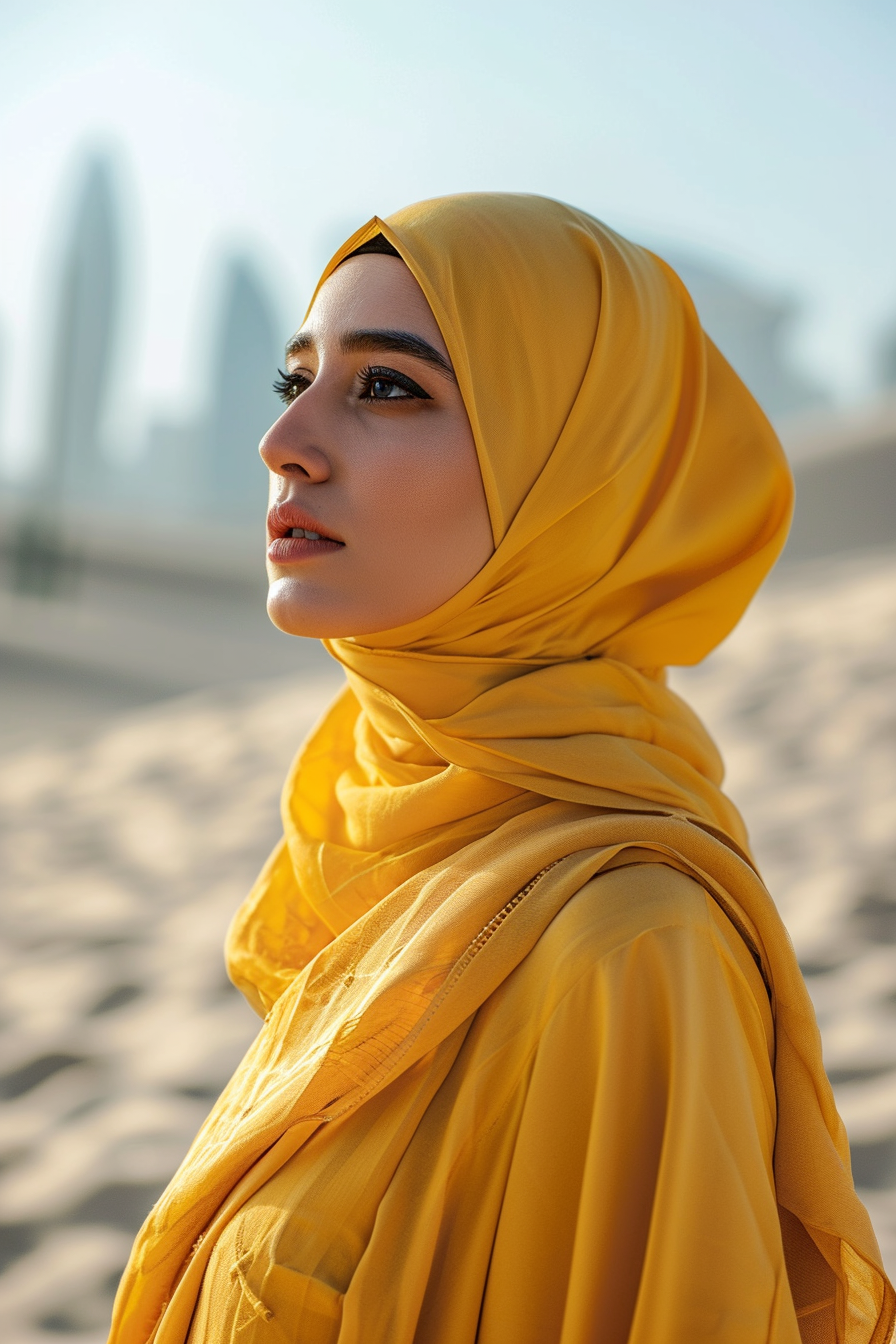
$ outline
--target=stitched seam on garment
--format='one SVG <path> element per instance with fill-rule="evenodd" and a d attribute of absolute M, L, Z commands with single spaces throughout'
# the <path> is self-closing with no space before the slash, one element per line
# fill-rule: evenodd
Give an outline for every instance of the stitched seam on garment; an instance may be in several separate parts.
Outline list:
<path fill-rule="evenodd" d="M 460 977 L 477 954 L 497 931 L 512 911 L 520 904 L 536 885 L 560 860 L 556 860 L 540 871 L 481 929 L 468 946 L 457 963 L 442 992 L 447 992 Z"/>
<path fill-rule="evenodd" d="M 273 1311 L 254 1293 L 248 1282 L 245 1272 L 254 1260 L 254 1252 L 243 1250 L 242 1237 L 242 1229 L 238 1228 L 236 1239 L 236 1247 L 238 1258 L 232 1265 L 230 1269 L 230 1280 L 238 1280 L 242 1295 L 253 1314 L 269 1323 L 274 1317 Z M 251 1318 L 236 1328 L 238 1331 L 244 1329 L 251 1322 Z"/>
<path fill-rule="evenodd" d="M 557 859 L 538 872 L 479 932 L 467 947 L 456 964 L 452 973 L 443 985 L 412 1033 L 403 1043 L 397 1058 L 401 1058 L 406 1053 L 415 1039 L 428 1024 L 437 1008 L 455 986 L 474 958 L 487 944 L 507 918 L 531 892 L 544 875 L 564 860 Z M 375 1078 L 365 1090 L 347 1106 L 336 1112 L 309 1117 L 324 1122 L 331 1122 L 359 1106 L 379 1087 L 380 1078 Z"/>

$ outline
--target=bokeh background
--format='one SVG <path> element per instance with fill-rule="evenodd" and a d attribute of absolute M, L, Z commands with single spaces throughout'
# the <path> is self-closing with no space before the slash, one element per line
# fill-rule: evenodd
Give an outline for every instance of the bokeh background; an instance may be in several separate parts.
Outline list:
<path fill-rule="evenodd" d="M 254 1031 L 254 1018 L 226 981 L 220 952 L 224 928 L 277 833 L 277 795 L 289 758 L 339 678 L 317 645 L 279 635 L 264 617 L 263 530 L 265 479 L 254 446 L 277 411 L 270 381 L 323 262 L 353 228 L 414 199 L 461 190 L 531 190 L 575 202 L 668 258 L 689 284 L 706 327 L 775 421 L 793 463 L 798 493 L 794 530 L 781 564 L 738 631 L 700 668 L 673 674 L 719 738 L 761 862 L 790 928 L 820 1016 L 828 1066 L 850 1134 L 856 1175 L 871 1208 L 891 1270 L 896 1270 L 896 248 L 896 9 L 886 0 L 687 0 L 535 4 L 532 0 L 392 0 L 392 4 L 211 1 L 0 0 L 0 866 L 0 1321 L 8 1344 L 100 1341 L 129 1240 Z"/>

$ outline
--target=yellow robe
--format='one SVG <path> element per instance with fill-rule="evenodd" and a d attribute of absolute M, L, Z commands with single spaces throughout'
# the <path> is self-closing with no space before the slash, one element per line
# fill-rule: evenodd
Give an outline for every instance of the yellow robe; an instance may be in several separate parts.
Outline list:
<path fill-rule="evenodd" d="M 741 937 L 700 885 L 662 864 L 623 867 L 595 878 L 564 906 L 529 954 L 472 1018 L 359 1110 L 324 1127 L 232 1218 L 211 1255 L 191 1332 L 191 1344 L 574 1344 L 672 1344 L 800 1344 L 786 1271 L 772 1172 L 775 1120 L 773 1024 L 765 985 Z M 834 1279 L 821 1273 L 821 1299 L 801 1306 L 829 1313 Z"/>

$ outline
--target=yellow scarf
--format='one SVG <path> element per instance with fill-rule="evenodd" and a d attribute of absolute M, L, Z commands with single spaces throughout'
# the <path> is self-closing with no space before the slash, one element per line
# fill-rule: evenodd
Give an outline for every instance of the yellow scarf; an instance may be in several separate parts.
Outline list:
<path fill-rule="evenodd" d="M 138 1238 L 118 1296 L 112 1339 L 123 1344 L 182 1344 L 214 1239 L 235 1211 L 326 1121 L 357 1106 L 455 1030 L 505 980 L 566 900 L 597 872 L 625 861 L 663 861 L 695 877 L 718 900 L 759 958 L 776 1017 L 776 1182 L 795 1297 L 823 1259 L 837 1284 L 839 1337 L 850 1342 L 888 1339 L 895 1306 L 869 1221 L 852 1188 L 846 1139 L 824 1074 L 814 1015 L 784 928 L 750 861 L 742 820 L 720 790 L 722 762 L 700 722 L 663 683 L 663 666 L 698 662 L 732 629 L 783 545 L 791 509 L 791 480 L 776 437 L 752 398 L 702 331 L 688 294 L 668 266 L 579 211 L 540 197 L 482 194 L 428 201 L 361 228 L 334 256 L 320 282 L 357 246 L 381 231 L 405 259 L 431 305 L 450 352 L 475 437 L 495 541 L 495 555 L 465 588 L 435 612 L 397 631 L 327 643 L 347 672 L 348 684 L 304 746 L 283 792 L 284 837 L 233 924 L 228 949 L 232 976 L 267 1020 Z"/>

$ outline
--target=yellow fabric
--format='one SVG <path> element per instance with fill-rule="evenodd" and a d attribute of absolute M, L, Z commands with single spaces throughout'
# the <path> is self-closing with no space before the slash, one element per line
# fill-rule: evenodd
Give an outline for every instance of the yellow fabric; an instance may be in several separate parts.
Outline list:
<path fill-rule="evenodd" d="M 663 865 L 651 864 L 608 872 L 576 892 L 525 959 L 469 1021 L 365 1105 L 330 1125 L 248 1200 L 224 1230 L 210 1255 L 189 1344 L 366 1344 L 373 1339 L 398 1344 L 551 1344 L 632 1344 L 701 1339 L 799 1344 L 799 1330 L 789 1295 L 772 1176 L 775 1113 L 772 1018 L 765 987 L 743 941 L 701 886 Z"/>
<path fill-rule="evenodd" d="M 775 1019 L 775 1179 L 788 1271 L 797 1305 L 816 1305 L 818 1285 L 834 1292 L 828 1316 L 806 1315 L 803 1339 L 878 1344 L 890 1335 L 895 1304 L 867 1217 L 851 1186 L 847 1143 L 824 1075 L 814 1016 L 781 920 L 749 860 L 741 819 L 720 790 L 722 763 L 699 721 L 663 684 L 662 666 L 698 661 L 732 628 L 783 544 L 792 500 L 789 476 L 774 434 L 748 393 L 705 336 L 682 284 L 663 263 L 572 208 L 535 197 L 480 195 L 428 202 L 364 227 L 335 256 L 324 277 L 358 244 L 380 230 L 393 242 L 421 284 L 445 337 L 474 430 L 496 544 L 495 555 L 470 584 L 436 612 L 400 630 L 328 646 L 348 671 L 348 686 L 302 750 L 284 793 L 284 837 L 233 925 L 229 949 L 232 975 L 266 1016 L 264 1027 L 139 1236 L 117 1300 L 112 1339 L 123 1344 L 184 1344 L 210 1258 L 235 1217 L 302 1149 L 324 1145 L 321 1126 L 340 1123 L 449 1041 L 508 981 L 577 891 L 619 865 L 658 861 L 696 881 L 717 902 L 761 962 Z M 688 1203 L 707 1183 L 706 1153 L 684 1141 L 682 1163 L 656 1235 L 692 1246 L 696 1274 L 710 1235 Z M 407 1223 L 433 1192 L 423 1165 L 405 1203 Z M 678 1310 L 674 1273 L 656 1284 L 656 1312 Z M 740 1223 L 712 1231 L 735 1257 Z M 719 1110 L 723 1131 L 740 1123 L 734 1096 Z M 395 1294 L 419 1291 L 411 1262 Z M 704 1095 L 695 1076 L 689 1105 L 700 1107 Z M 498 1295 L 494 1320 L 515 1308 Z M 689 1338 L 717 1339 L 707 1324 Z M 733 1279 L 727 1311 L 739 1311 Z M 628 1166 L 639 1161 L 635 1128 Z M 794 1308 L 778 1297 L 780 1321 Z"/>

